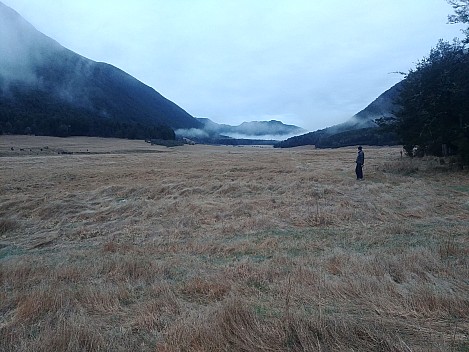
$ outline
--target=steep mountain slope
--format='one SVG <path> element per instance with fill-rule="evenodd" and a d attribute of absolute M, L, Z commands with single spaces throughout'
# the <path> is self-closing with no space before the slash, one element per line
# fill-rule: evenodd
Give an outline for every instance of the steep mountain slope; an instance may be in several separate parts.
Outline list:
<path fill-rule="evenodd" d="M 397 102 L 402 85 L 404 81 L 401 81 L 393 86 L 383 93 L 364 109 L 352 117 L 351 122 L 355 120 L 357 124 L 360 128 L 371 127 L 376 127 L 374 120 L 381 118 L 385 118 L 394 117 L 395 112 L 399 111 L 399 106 Z"/>
<path fill-rule="evenodd" d="M 132 137 L 174 138 L 174 132 L 170 129 L 183 128 L 199 128 L 202 124 L 181 108 L 162 96 L 152 88 L 146 85 L 119 69 L 108 64 L 95 62 L 72 52 L 38 31 L 13 10 L 0 2 L 0 131 L 8 133 L 28 133 L 62 135 L 94 135 Z"/>
<path fill-rule="evenodd" d="M 397 139 L 392 133 L 386 132 L 378 133 L 377 126 L 375 120 L 382 118 L 388 118 L 393 117 L 395 112 L 399 109 L 398 100 L 400 90 L 402 85 L 401 81 L 383 93 L 364 109 L 356 114 L 344 123 L 336 125 L 302 135 L 290 138 L 275 145 L 275 147 L 285 148 L 306 145 L 314 145 L 319 148 L 325 148 L 338 147 L 362 144 L 367 145 L 385 145 L 398 143 Z"/>

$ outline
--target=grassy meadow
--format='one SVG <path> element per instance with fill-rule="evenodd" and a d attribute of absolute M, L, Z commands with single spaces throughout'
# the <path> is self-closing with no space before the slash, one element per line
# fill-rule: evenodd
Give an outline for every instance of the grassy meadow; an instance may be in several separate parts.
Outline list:
<path fill-rule="evenodd" d="M 275 149 L 270 148 L 193 146 L 167 148 L 136 141 L 109 139 L 0 136 L 0 351 L 363 351 L 469 351 L 469 172 L 448 170 L 448 164 L 433 158 L 419 160 L 401 159 L 400 148 L 363 147 L 366 156 L 363 182 L 354 180 L 356 148 L 317 150 L 313 148 Z"/>

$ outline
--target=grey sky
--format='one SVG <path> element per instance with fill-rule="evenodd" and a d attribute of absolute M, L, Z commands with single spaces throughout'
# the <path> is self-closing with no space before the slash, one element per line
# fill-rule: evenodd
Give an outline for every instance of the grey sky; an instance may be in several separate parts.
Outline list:
<path fill-rule="evenodd" d="M 106 0 L 0 0 L 6 5 L 12 7 L 39 30 L 68 48 L 95 61 L 107 62 L 122 69 L 152 87 L 196 117 L 208 117 L 216 122 L 235 125 L 245 121 L 276 119 L 311 130 L 327 127 L 344 121 L 365 107 L 380 94 L 403 78 L 394 71 L 408 71 L 437 44 L 438 39 L 452 40 L 456 36 L 461 37 L 460 26 L 445 24 L 453 9 L 443 0 L 191 0 L 138 0 L 134 1 Z"/>

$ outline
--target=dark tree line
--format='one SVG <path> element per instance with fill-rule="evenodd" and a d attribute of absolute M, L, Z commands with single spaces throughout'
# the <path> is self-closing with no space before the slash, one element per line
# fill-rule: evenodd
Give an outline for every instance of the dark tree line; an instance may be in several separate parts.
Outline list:
<path fill-rule="evenodd" d="M 173 130 L 165 126 L 149 126 L 138 123 L 131 123 L 106 120 L 99 118 L 74 117 L 62 118 L 53 118 L 45 117 L 37 118 L 30 116 L 26 119 L 7 120 L 6 122 L 0 117 L 0 134 L 35 135 L 63 137 L 78 136 L 115 138 L 136 139 L 142 139 L 142 140 L 155 138 L 167 140 L 175 140 L 175 135 Z"/>
<path fill-rule="evenodd" d="M 451 43 L 440 40 L 436 47 L 431 50 L 429 55 L 418 62 L 415 68 L 409 71 L 404 80 L 398 102 L 401 108 L 396 113 L 396 118 L 391 125 L 394 130 L 398 135 L 408 155 L 412 156 L 433 155 L 441 156 L 458 155 L 464 163 L 469 163 L 469 53 L 466 45 L 469 41 L 469 36 L 462 41 L 456 40 Z M 469 24 L 469 0 L 460 0 L 458 1 L 447 1 L 454 7 L 456 15 L 448 16 L 450 23 L 460 22 Z M 469 30 L 464 30 L 465 35 L 469 35 Z"/>
<path fill-rule="evenodd" d="M 49 93 L 38 90 L 25 90 L 15 92 L 12 88 L 12 92 L 4 93 L 14 96 L 7 99 L 0 93 L 0 134 L 25 134 L 55 136 L 59 137 L 78 136 L 108 137 L 134 139 L 154 139 L 175 140 L 174 130 L 169 127 L 155 123 L 131 121 L 131 119 L 123 120 L 101 116 L 89 109 L 65 104 L 59 99 L 51 98 Z"/>
<path fill-rule="evenodd" d="M 306 145 L 313 145 L 317 148 L 336 148 L 348 146 L 365 145 L 371 145 L 382 146 L 399 144 L 395 132 L 387 127 L 378 128 L 365 128 L 349 130 L 336 133 L 331 133 L 326 129 L 320 130 L 302 135 L 293 137 L 275 144 L 273 148 L 288 148 Z"/>
<path fill-rule="evenodd" d="M 164 126 L 154 126 L 144 125 L 140 123 L 124 122 L 108 119 L 77 114 L 71 114 L 59 118 L 52 116 L 40 116 L 29 113 L 27 115 L 17 116 L 13 120 L 0 113 L 0 134 L 15 134 L 42 135 L 62 137 L 77 136 L 102 137 L 107 137 L 133 139 L 150 139 L 155 138 L 167 140 L 175 140 L 175 133 L 171 128 Z M 10 112 L 7 116 L 11 116 Z"/>
<path fill-rule="evenodd" d="M 421 60 L 414 69 L 408 73 L 402 87 L 399 99 L 400 110 L 396 114 L 395 130 L 401 139 L 407 153 L 412 156 L 417 156 L 426 154 L 437 155 L 459 155 L 465 159 L 469 158 L 469 54 L 464 45 L 456 41 L 451 44 L 441 40 L 436 47 L 432 49 L 429 56 Z"/>

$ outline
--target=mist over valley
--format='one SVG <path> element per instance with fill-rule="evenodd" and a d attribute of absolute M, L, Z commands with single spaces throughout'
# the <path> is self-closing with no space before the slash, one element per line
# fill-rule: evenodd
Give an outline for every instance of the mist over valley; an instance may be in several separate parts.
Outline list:
<path fill-rule="evenodd" d="M 41 33 L 12 9 L 0 3 L 0 52 L 0 126 L 0 132 L 7 134 L 29 134 L 63 136 L 95 136 L 146 139 L 156 138 L 163 139 L 188 138 L 205 143 L 237 143 L 230 140 L 270 140 L 272 144 L 309 132 L 300 127 L 284 124 L 277 120 L 244 122 L 236 126 L 225 124 L 219 124 L 208 118 L 195 118 L 182 108 L 165 98 L 155 90 L 121 70 L 111 65 L 90 60 L 63 47 L 54 40 Z M 378 114 L 359 116 L 360 125 L 348 122 L 338 127 L 337 130 L 361 128 L 364 123 L 368 127 L 374 127 L 372 121 Z"/>

